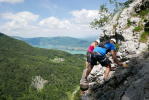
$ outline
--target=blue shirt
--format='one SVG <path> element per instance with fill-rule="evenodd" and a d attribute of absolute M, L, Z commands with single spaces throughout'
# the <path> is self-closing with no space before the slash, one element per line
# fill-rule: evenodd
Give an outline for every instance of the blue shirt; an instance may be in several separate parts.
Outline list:
<path fill-rule="evenodd" d="M 103 56 L 106 55 L 107 51 L 108 50 L 112 51 L 110 50 L 116 50 L 116 48 L 114 44 L 110 43 L 107 43 L 103 46 L 106 48 L 100 47 L 95 47 L 93 51 L 93 52 L 97 52 L 103 55 Z"/>

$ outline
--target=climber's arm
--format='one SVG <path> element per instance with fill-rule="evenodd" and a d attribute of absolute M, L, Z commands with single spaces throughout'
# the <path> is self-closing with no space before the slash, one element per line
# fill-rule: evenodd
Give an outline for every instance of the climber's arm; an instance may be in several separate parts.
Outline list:
<path fill-rule="evenodd" d="M 112 58 L 116 64 L 120 65 L 118 66 L 123 66 L 123 63 L 118 60 L 116 56 L 116 51 L 115 50 L 111 50 Z"/>

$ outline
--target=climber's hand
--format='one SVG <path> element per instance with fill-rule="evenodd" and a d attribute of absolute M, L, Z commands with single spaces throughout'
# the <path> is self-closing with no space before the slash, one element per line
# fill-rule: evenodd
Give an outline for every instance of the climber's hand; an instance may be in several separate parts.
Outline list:
<path fill-rule="evenodd" d="M 117 63 L 119 66 L 123 66 L 123 62 L 119 62 Z"/>
<path fill-rule="evenodd" d="M 129 67 L 127 66 L 129 65 L 124 62 L 119 62 L 118 65 L 123 67 L 125 68 Z"/>
<path fill-rule="evenodd" d="M 123 64 L 122 66 L 126 68 L 128 67 L 128 64 L 124 63 Z"/>

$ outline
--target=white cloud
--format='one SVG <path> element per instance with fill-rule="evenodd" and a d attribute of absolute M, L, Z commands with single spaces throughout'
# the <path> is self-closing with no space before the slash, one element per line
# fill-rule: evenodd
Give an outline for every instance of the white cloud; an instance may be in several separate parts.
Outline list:
<path fill-rule="evenodd" d="M 23 0 L 0 0 L 0 2 L 10 3 L 14 4 L 15 3 L 20 3 L 25 1 Z"/>
<path fill-rule="evenodd" d="M 1 14 L 1 17 L 9 21 L 6 23 L 6 26 L 10 27 L 14 27 L 18 26 L 22 27 L 23 26 L 28 26 L 26 25 L 30 24 L 35 21 L 39 18 L 39 16 L 34 14 L 30 12 L 22 12 L 14 14 L 12 13 L 7 13 Z"/>
<path fill-rule="evenodd" d="M 13 13 L 7 13 L 1 14 L 1 17 L 5 18 L 3 19 L 8 19 L 18 21 L 34 21 L 38 19 L 39 15 L 34 14 L 30 12 L 24 11 L 25 12 L 20 12 L 15 14 Z"/>
<path fill-rule="evenodd" d="M 48 28 L 54 29 L 57 28 L 61 28 L 59 29 L 64 28 L 69 29 L 70 22 L 67 20 L 61 20 L 55 17 L 51 17 L 44 19 L 39 22 L 39 25 L 44 26 Z"/>
<path fill-rule="evenodd" d="M 80 10 L 72 11 L 71 13 L 74 17 L 73 21 L 74 19 L 74 22 L 82 24 L 87 24 L 91 22 L 92 20 L 98 16 L 98 10 L 89 10 L 84 9 Z"/>
<path fill-rule="evenodd" d="M 72 16 L 72 18 L 68 19 L 62 19 L 64 20 L 51 16 L 50 16 L 44 19 L 39 20 L 39 15 L 34 14 L 30 12 L 26 12 L 12 13 L 8 13 L 2 14 L 1 13 L 0 18 L 6 21 L 3 24 L 1 20 L 0 21 L 0 25 L 3 27 L 0 27 L 0 31 L 8 34 L 9 35 L 15 35 L 25 37 L 43 37 L 60 36 L 64 36 L 81 37 L 85 37 L 99 35 L 99 30 L 90 29 L 89 24 L 97 15 L 98 17 L 98 11 L 94 10 L 88 10 L 82 9 L 84 10 L 73 11 L 71 12 Z"/>

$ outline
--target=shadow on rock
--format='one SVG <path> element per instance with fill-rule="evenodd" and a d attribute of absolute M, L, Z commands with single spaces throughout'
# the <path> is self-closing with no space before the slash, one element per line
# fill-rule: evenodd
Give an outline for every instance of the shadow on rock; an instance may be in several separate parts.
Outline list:
<path fill-rule="evenodd" d="M 121 67 L 117 68 L 112 78 L 104 83 L 105 84 L 100 85 L 96 85 L 91 88 L 92 92 L 93 90 L 93 97 L 95 98 L 91 100 L 149 100 L 149 66 L 149 52 L 148 52 L 144 54 L 134 58 L 130 59 L 129 66 L 128 68 L 123 68 Z"/>

